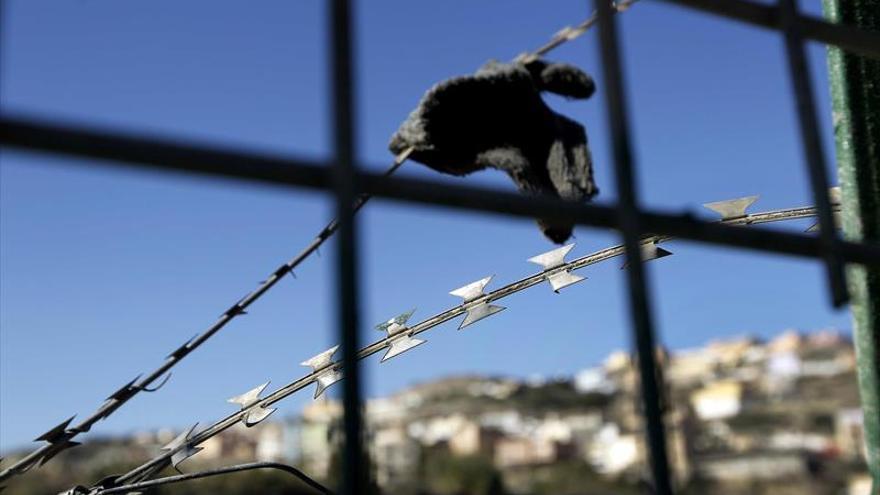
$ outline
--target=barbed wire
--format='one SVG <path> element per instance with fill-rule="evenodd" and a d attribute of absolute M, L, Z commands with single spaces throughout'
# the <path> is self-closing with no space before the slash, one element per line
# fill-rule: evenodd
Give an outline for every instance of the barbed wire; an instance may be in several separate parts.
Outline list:
<path fill-rule="evenodd" d="M 584 279 L 571 272 L 624 255 L 624 246 L 618 245 L 599 250 L 568 262 L 563 258 L 575 245 L 571 244 L 531 258 L 529 261 L 546 266 L 543 271 L 521 279 L 488 293 L 482 292 L 492 277 L 486 277 L 449 293 L 464 298 L 462 303 L 411 326 L 406 325 L 414 310 L 400 315 L 377 326 L 378 330 L 387 331 L 387 336 L 361 349 L 356 356 L 361 360 L 386 350 L 383 362 L 425 342 L 414 337 L 462 315 L 466 315 L 458 330 L 505 309 L 492 303 L 547 281 L 555 292 Z M 241 405 L 240 409 L 195 434 L 196 423 L 163 448 L 165 452 L 117 478 L 115 483 L 130 483 L 144 480 L 169 466 L 175 466 L 202 450 L 197 446 L 240 422 L 249 427 L 260 422 L 273 412 L 272 406 L 313 384 L 317 383 L 315 398 L 321 395 L 325 389 L 343 377 L 342 363 L 331 358 L 339 346 L 335 346 L 302 363 L 313 368 L 312 372 L 283 386 L 260 400 L 259 395 L 268 384 L 264 384 L 231 400 Z M 703 205 L 721 215 L 719 223 L 745 226 L 816 217 L 816 207 L 799 207 L 749 214 L 745 211 L 759 197 L 752 196 Z M 647 235 L 642 238 L 643 262 L 668 256 L 673 254 L 658 246 L 675 238 L 667 235 Z M 830 195 L 834 215 L 840 214 L 839 189 L 833 188 Z"/>
<path fill-rule="evenodd" d="M 160 486 L 237 473 L 258 470 L 273 470 L 288 474 L 319 493 L 326 495 L 334 495 L 331 491 L 293 466 L 276 462 L 253 462 L 200 471 L 198 472 L 165 477 L 154 480 L 93 490 L 82 486 L 75 487 L 62 493 L 62 495 L 84 495 L 88 494 L 101 495 L 106 495 L 130 493 Z"/>
<path fill-rule="evenodd" d="M 238 316 L 246 314 L 247 308 L 265 294 L 286 275 L 290 274 L 295 277 L 294 269 L 320 248 L 322 244 L 338 230 L 338 220 L 332 220 L 302 251 L 272 272 L 257 288 L 240 299 L 222 314 L 210 327 L 190 339 L 168 355 L 162 365 L 145 376 L 139 375 L 108 396 L 104 403 L 92 414 L 72 427 L 73 416 L 57 425 L 34 440 L 48 442 L 0 472 L 0 483 L 25 472 L 36 466 L 41 466 L 63 450 L 80 444 L 72 440 L 81 433 L 88 432 L 94 424 L 109 417 L 140 392 L 155 392 L 169 380 L 171 369 L 212 337 Z M 550 41 L 533 51 L 518 55 L 514 60 L 523 63 L 532 61 L 581 36 L 597 22 L 597 15 L 594 11 L 591 16 L 575 26 L 566 26 L 552 36 Z M 390 176 L 407 160 L 413 149 L 409 148 L 398 154 L 383 175 Z M 614 3 L 614 12 L 624 12 L 639 0 L 622 0 Z M 355 213 L 370 199 L 370 195 L 360 195 L 353 206 Z M 158 380 L 158 385 L 151 387 Z"/>

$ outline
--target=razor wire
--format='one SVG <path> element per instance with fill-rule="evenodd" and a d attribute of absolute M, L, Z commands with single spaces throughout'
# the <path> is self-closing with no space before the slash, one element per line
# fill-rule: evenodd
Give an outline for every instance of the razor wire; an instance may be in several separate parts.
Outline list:
<path fill-rule="evenodd" d="M 334 219 L 298 254 L 277 268 L 253 291 L 248 293 L 225 311 L 206 331 L 191 338 L 168 355 L 164 363 L 145 377 L 139 375 L 108 396 L 105 401 L 92 415 L 72 426 L 74 415 L 57 425 L 34 440 L 48 442 L 0 472 L 0 483 L 25 472 L 36 466 L 41 466 L 62 451 L 80 444 L 72 440 L 79 434 L 88 432 L 95 423 L 108 417 L 140 392 L 156 392 L 170 379 L 170 370 L 192 352 L 203 344 L 238 316 L 246 314 L 247 308 L 277 284 L 288 273 L 295 278 L 294 269 L 322 246 L 338 229 L 338 222 Z M 598 20 L 597 12 L 593 12 L 587 19 L 574 26 L 566 26 L 551 37 L 550 41 L 533 51 L 519 54 L 513 61 L 523 63 L 531 62 L 564 44 L 578 38 L 588 31 Z M 413 149 L 409 148 L 398 154 L 383 175 L 390 176 L 407 160 Z M 613 11 L 617 13 L 626 11 L 639 0 L 621 0 L 613 4 Z M 370 195 L 360 195 L 352 207 L 355 213 L 370 199 Z M 156 386 L 150 386 L 161 379 Z"/>
<path fill-rule="evenodd" d="M 489 276 L 454 290 L 449 293 L 462 298 L 462 303 L 411 326 L 406 324 L 416 310 L 411 310 L 376 326 L 377 330 L 387 332 L 385 337 L 362 348 L 356 356 L 361 360 L 385 350 L 381 363 L 427 342 L 414 337 L 461 315 L 466 315 L 458 327 L 458 331 L 507 308 L 491 303 L 547 281 L 555 293 L 586 278 L 571 272 L 625 255 L 622 244 L 605 248 L 566 262 L 565 257 L 576 245 L 570 244 L 527 259 L 528 261 L 542 266 L 544 270 L 487 293 L 484 290 L 494 276 Z M 300 378 L 290 382 L 263 398 L 259 398 L 269 381 L 228 401 L 240 405 L 240 409 L 196 433 L 197 423 L 182 432 L 173 440 L 162 448 L 163 453 L 113 480 L 113 484 L 141 482 L 169 466 L 177 466 L 203 449 L 199 445 L 240 422 L 248 428 L 260 422 L 277 410 L 272 406 L 315 383 L 315 400 L 330 386 L 343 378 L 342 362 L 332 360 L 338 345 L 300 363 L 311 368 L 311 372 Z M 721 217 L 717 223 L 742 226 L 756 225 L 815 217 L 818 210 L 812 206 L 773 210 L 749 215 L 746 210 L 758 199 L 757 195 L 703 204 Z M 673 254 L 658 245 L 675 239 L 668 235 L 645 235 L 641 240 L 643 263 Z M 833 213 L 838 223 L 841 208 L 839 188 L 835 187 L 828 192 Z M 815 231 L 818 224 L 814 224 L 807 231 Z"/>

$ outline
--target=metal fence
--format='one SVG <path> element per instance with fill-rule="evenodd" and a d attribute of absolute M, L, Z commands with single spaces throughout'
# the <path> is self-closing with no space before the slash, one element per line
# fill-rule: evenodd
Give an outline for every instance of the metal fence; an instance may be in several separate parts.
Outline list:
<path fill-rule="evenodd" d="M 338 328 L 342 351 L 344 423 L 343 494 L 362 494 L 367 476 L 362 454 L 361 381 L 358 370 L 359 288 L 359 250 L 354 213 L 363 193 L 400 201 L 519 216 L 573 221 L 581 225 L 614 229 L 621 233 L 625 254 L 630 263 L 627 271 L 629 307 L 638 363 L 653 490 L 660 495 L 672 493 L 655 353 L 656 342 L 651 306 L 640 246 L 646 234 L 666 235 L 711 244 L 813 258 L 825 265 L 831 302 L 837 307 L 847 302 L 844 264 L 880 265 L 880 246 L 842 241 L 835 232 L 827 173 L 804 49 L 805 40 L 818 41 L 873 58 L 880 58 L 880 33 L 837 25 L 799 13 L 795 0 L 781 0 L 774 6 L 743 0 L 671 0 L 667 2 L 778 31 L 784 36 L 806 167 L 819 222 L 819 236 L 741 228 L 730 224 L 705 222 L 688 215 L 673 215 L 642 209 L 635 184 L 637 171 L 631 148 L 627 98 L 612 2 L 595 0 L 607 111 L 607 125 L 610 130 L 618 203 L 613 206 L 588 205 L 477 188 L 364 172 L 358 165 L 355 147 L 353 33 L 350 0 L 328 0 L 329 65 L 332 76 L 332 100 L 335 156 L 328 164 L 288 157 L 202 147 L 198 145 L 117 134 L 94 129 L 63 127 L 24 116 L 3 115 L 0 145 L 98 159 L 107 165 L 143 167 L 223 177 L 284 187 L 320 189 L 334 194 L 338 221 L 339 247 L 337 256 Z"/>

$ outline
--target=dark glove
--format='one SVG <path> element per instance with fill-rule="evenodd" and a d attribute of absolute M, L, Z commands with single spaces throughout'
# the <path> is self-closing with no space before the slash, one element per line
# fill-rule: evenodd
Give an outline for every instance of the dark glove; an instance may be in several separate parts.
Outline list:
<path fill-rule="evenodd" d="M 537 60 L 526 64 L 489 61 L 473 75 L 452 78 L 437 84 L 428 91 L 415 109 L 392 137 L 389 147 L 395 155 L 412 146 L 410 158 L 440 172 L 461 176 L 489 167 L 506 171 L 522 193 L 534 195 L 548 195 L 579 202 L 588 200 L 598 192 L 592 179 L 592 163 L 584 128 L 576 122 L 551 110 L 540 97 L 540 91 L 549 91 L 571 98 L 586 99 L 596 90 L 593 80 L 586 74 L 573 66 Z M 573 223 L 537 219 L 544 234 L 555 243 L 563 243 L 571 236 Z"/>

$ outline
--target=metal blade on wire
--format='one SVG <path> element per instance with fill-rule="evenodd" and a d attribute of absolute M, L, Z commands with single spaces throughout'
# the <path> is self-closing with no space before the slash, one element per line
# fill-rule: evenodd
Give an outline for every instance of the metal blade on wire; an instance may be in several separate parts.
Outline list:
<path fill-rule="evenodd" d="M 747 209 L 760 198 L 758 195 L 754 195 L 745 197 L 708 203 L 703 204 L 703 206 L 719 214 L 722 220 L 730 220 L 747 216 Z"/>
<path fill-rule="evenodd" d="M 550 272 L 545 274 L 545 278 L 551 286 L 552 290 L 557 293 L 564 288 L 586 279 L 586 277 L 573 274 L 567 269 L 552 271 L 555 268 L 565 265 L 565 256 L 575 247 L 574 243 L 546 252 L 528 259 L 528 261 L 539 265 L 543 267 L 545 272 Z"/>
<path fill-rule="evenodd" d="M 194 348 L 190 346 L 197 338 L 200 334 L 196 334 L 188 340 L 165 357 L 173 359 L 179 359 L 190 352 Z"/>
<path fill-rule="evenodd" d="M 466 309 L 466 318 L 461 323 L 458 328 L 458 331 L 478 321 L 495 314 L 505 309 L 505 307 L 489 304 L 487 300 Z M 466 285 L 452 291 L 449 294 L 463 298 L 463 306 L 485 296 L 484 289 L 494 276 L 492 275 Z"/>
<path fill-rule="evenodd" d="M 228 402 L 240 405 L 242 409 L 247 409 L 259 402 L 262 391 L 271 383 L 268 381 L 242 394 L 228 399 Z M 250 410 L 242 416 L 242 422 L 248 427 L 255 425 L 262 421 L 277 410 L 275 408 L 267 409 L 261 406 Z"/>
<path fill-rule="evenodd" d="M 426 342 L 425 340 L 414 338 L 408 330 L 406 324 L 415 311 L 415 308 L 376 326 L 376 329 L 387 333 L 390 344 L 385 354 L 379 362 L 384 362 Z"/>
<path fill-rule="evenodd" d="M 671 256 L 673 253 L 659 246 L 656 241 L 651 241 L 644 243 L 640 246 L 641 250 L 641 261 L 646 262 L 669 256 Z M 621 267 L 622 270 L 629 266 L 629 261 L 626 261 Z"/>
<path fill-rule="evenodd" d="M 198 424 L 198 422 L 188 429 L 182 432 L 174 439 L 161 449 L 165 451 L 173 452 L 170 459 L 173 467 L 177 469 L 179 464 L 204 449 L 196 446 L 191 443 L 191 436 Z"/>
<path fill-rule="evenodd" d="M 35 441 L 45 441 L 50 443 L 54 443 L 62 439 L 67 433 L 68 426 L 75 417 L 74 415 L 49 430 L 35 439 Z"/>
<path fill-rule="evenodd" d="M 316 377 L 316 388 L 314 398 L 316 399 L 323 393 L 325 389 L 342 379 L 343 375 L 341 371 L 335 365 L 325 369 L 321 374 Z M 301 365 L 310 367 L 316 372 L 326 367 L 332 363 L 332 357 L 340 346 L 337 345 L 301 363 Z"/>
<path fill-rule="evenodd" d="M 137 393 L 137 388 L 133 385 L 143 376 L 139 374 L 133 379 L 108 396 L 105 400 L 109 401 L 112 400 L 124 400 L 130 395 Z"/>

